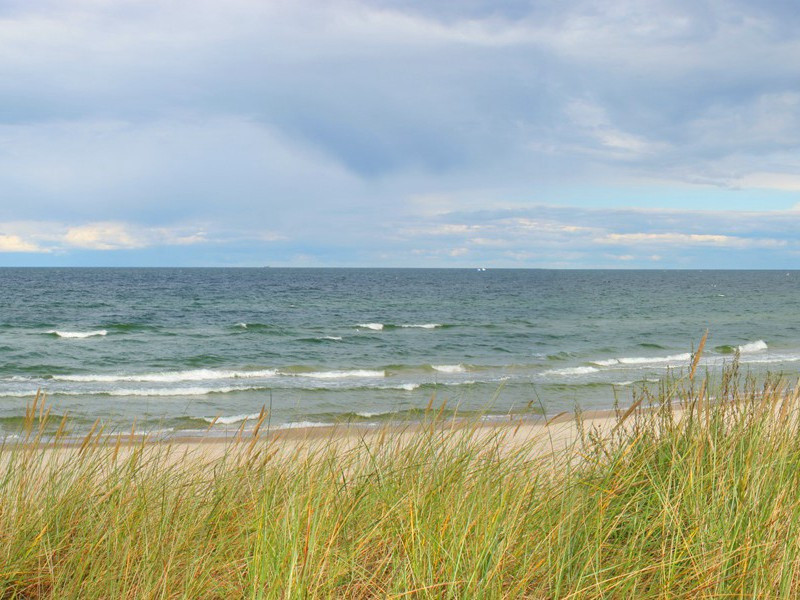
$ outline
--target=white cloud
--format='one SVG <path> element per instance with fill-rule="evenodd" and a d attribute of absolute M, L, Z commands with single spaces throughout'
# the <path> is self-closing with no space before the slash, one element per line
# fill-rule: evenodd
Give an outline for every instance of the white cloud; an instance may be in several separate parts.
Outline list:
<path fill-rule="evenodd" d="M 756 172 L 741 177 L 734 182 L 735 187 L 745 188 L 768 189 L 795 192 L 800 192 L 800 175 L 792 173 L 771 172 Z"/>
<path fill-rule="evenodd" d="M 670 232 L 672 233 L 610 233 L 595 240 L 599 244 L 608 244 L 632 245 L 641 244 L 672 245 L 710 245 L 723 247 L 752 248 L 756 247 L 765 248 L 773 248 L 786 246 L 788 241 L 779 239 L 768 239 L 748 238 L 717 234 L 695 234 Z"/>
<path fill-rule="evenodd" d="M 98 250 L 109 250 L 141 248 L 148 245 L 147 235 L 142 235 L 143 232 L 134 232 L 130 227 L 120 223 L 96 223 L 69 228 L 63 237 L 63 241 L 69 246 L 85 249 Z"/>
<path fill-rule="evenodd" d="M 93 222 L 75 225 L 49 221 L 20 221 L 0 223 L 0 230 L 8 233 L 0 234 L 0 252 L 20 252 L 41 253 L 62 252 L 75 249 L 107 251 L 112 250 L 133 250 L 157 246 L 181 246 L 210 243 L 206 232 L 202 229 L 189 226 L 167 227 L 147 227 L 132 223 L 118 222 Z"/>
<path fill-rule="evenodd" d="M 39 253 L 48 252 L 48 249 L 43 248 L 35 243 L 28 241 L 17 235 L 0 234 L 0 253 Z"/>

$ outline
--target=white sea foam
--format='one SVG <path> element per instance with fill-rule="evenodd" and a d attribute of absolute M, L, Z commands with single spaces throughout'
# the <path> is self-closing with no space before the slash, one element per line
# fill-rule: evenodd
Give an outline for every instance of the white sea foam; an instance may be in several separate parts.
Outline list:
<path fill-rule="evenodd" d="M 245 329 L 247 329 L 247 324 L 243 322 L 239 323 L 238 322 L 237 327 L 239 327 Z"/>
<path fill-rule="evenodd" d="M 105 330 L 97 330 L 85 332 L 50 330 L 45 333 L 54 334 L 60 338 L 75 339 L 81 339 L 98 336 L 106 336 L 108 332 Z"/>
<path fill-rule="evenodd" d="M 277 428 L 282 429 L 312 428 L 319 427 L 326 427 L 331 426 L 331 423 L 327 423 L 304 421 L 298 422 L 291 422 L 282 424 Z"/>
<path fill-rule="evenodd" d="M 758 340 L 758 341 L 745 344 L 738 346 L 739 351 L 742 353 L 747 353 L 758 352 L 763 351 L 768 349 L 767 343 L 762 340 Z"/>
<path fill-rule="evenodd" d="M 466 368 L 461 364 L 456 365 L 431 365 L 434 370 L 445 373 L 458 373 L 465 372 Z"/>
<path fill-rule="evenodd" d="M 321 338 L 320 339 L 339 341 L 343 339 L 341 336 L 325 336 Z"/>
<path fill-rule="evenodd" d="M 155 396 L 159 397 L 182 396 L 199 396 L 213 394 L 222 394 L 241 391 L 252 391 L 265 389 L 260 387 L 237 387 L 228 386 L 224 387 L 210 388 L 201 387 L 171 388 L 118 389 L 99 392 L 53 392 L 54 395 L 82 395 L 87 394 L 91 395 L 104 394 L 112 396 L 147 397 Z"/>
<path fill-rule="evenodd" d="M 192 370 L 155 373 L 133 374 L 120 374 L 54 375 L 52 379 L 58 381 L 81 382 L 135 382 L 170 383 L 188 381 L 201 381 L 231 379 L 272 378 L 276 373 L 274 369 L 247 371 L 201 369 Z"/>
<path fill-rule="evenodd" d="M 321 379 L 361 378 L 381 378 L 385 376 L 385 371 L 369 370 L 340 370 L 338 371 L 312 372 L 304 373 L 294 373 L 293 376 Z"/>
<path fill-rule="evenodd" d="M 620 362 L 619 359 L 614 358 L 612 359 L 604 360 L 592 361 L 595 365 L 604 367 L 609 366 L 613 366 L 621 363 Z"/>
<path fill-rule="evenodd" d="M 409 391 L 414 391 L 420 387 L 420 383 L 406 383 L 402 384 L 387 386 L 379 386 L 379 389 L 389 389 Z"/>
<path fill-rule="evenodd" d="M 361 323 L 363 324 L 358 324 L 358 327 L 372 330 L 379 331 L 384 329 L 384 325 L 381 323 Z"/>
<path fill-rule="evenodd" d="M 355 413 L 357 416 L 365 418 L 370 418 L 378 416 L 387 415 L 385 414 L 390 414 L 392 413 L 382 412 L 373 412 L 361 411 Z"/>
<path fill-rule="evenodd" d="M 23 398 L 27 397 L 34 398 L 37 394 L 37 390 L 30 390 L 28 391 L 18 392 L 4 391 L 0 391 L 0 397 L 7 398 Z"/>
<path fill-rule="evenodd" d="M 589 374 L 594 373 L 600 371 L 597 368 L 588 366 L 582 366 L 580 367 L 576 367 L 552 370 L 546 371 L 541 374 L 546 375 L 550 375 L 569 376 Z"/>
<path fill-rule="evenodd" d="M 628 357 L 608 359 L 604 360 L 592 361 L 592 364 L 603 367 L 607 367 L 619 365 L 642 365 L 664 363 L 678 363 L 690 361 L 691 357 L 690 353 L 679 354 L 660 357 Z"/>
<path fill-rule="evenodd" d="M 407 384 L 403 384 L 396 386 L 397 389 L 401 389 L 407 391 L 413 391 L 419 388 L 421 384 L 413 383 L 405 383 Z"/>
<path fill-rule="evenodd" d="M 101 395 L 131 397 L 146 397 L 157 396 L 161 397 L 180 396 L 199 396 L 211 394 L 220 394 L 243 391 L 254 391 L 267 389 L 262 387 L 238 387 L 227 386 L 223 387 L 148 388 L 134 388 L 107 390 L 62 390 L 56 389 L 48 391 L 50 396 L 94 396 Z M 36 391 L 19 392 L 0 391 L 0 397 L 14 397 L 19 398 L 36 396 Z"/>
<path fill-rule="evenodd" d="M 750 364 L 752 363 L 761 364 L 775 364 L 796 362 L 800 361 L 800 355 L 780 355 L 776 356 L 771 356 L 768 358 L 753 358 L 749 357 L 743 358 L 742 362 Z"/>
<path fill-rule="evenodd" d="M 239 423 L 243 421 L 258 419 L 261 415 L 261 413 L 253 413 L 253 414 L 225 416 L 216 418 L 204 417 L 204 420 L 210 423 L 225 425 Z"/>
<path fill-rule="evenodd" d="M 433 323 L 428 323 L 424 324 L 401 324 L 400 327 L 403 328 L 412 328 L 433 329 L 438 328 L 443 326 L 441 324 Z"/>

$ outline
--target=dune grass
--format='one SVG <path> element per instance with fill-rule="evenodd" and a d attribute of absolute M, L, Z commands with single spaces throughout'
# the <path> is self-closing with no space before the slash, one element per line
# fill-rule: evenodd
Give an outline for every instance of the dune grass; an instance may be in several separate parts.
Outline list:
<path fill-rule="evenodd" d="M 690 376 L 663 381 L 657 393 L 640 390 L 634 410 L 619 413 L 616 427 L 597 430 L 578 418 L 579 434 L 566 450 L 543 452 L 542 440 L 521 442 L 513 427 L 449 427 L 433 415 L 419 428 L 403 433 L 390 427 L 345 445 L 334 440 L 308 445 L 252 438 L 231 447 L 221 459 L 184 458 L 170 444 L 113 444 L 93 433 L 79 444 L 56 450 L 38 433 L 47 417 L 34 407 L 27 421 L 28 444 L 6 444 L 0 452 L 0 598 L 645 598 L 800 597 L 800 389 L 777 377 L 761 383 L 739 374 L 735 363 L 715 384 Z"/>

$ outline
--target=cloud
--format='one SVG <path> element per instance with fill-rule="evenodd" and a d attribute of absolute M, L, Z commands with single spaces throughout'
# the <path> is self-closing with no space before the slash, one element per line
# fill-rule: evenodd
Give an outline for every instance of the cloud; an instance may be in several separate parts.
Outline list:
<path fill-rule="evenodd" d="M 735 247 L 740 248 L 755 247 L 769 248 L 787 246 L 787 240 L 771 239 L 747 238 L 727 235 L 711 234 L 663 233 L 610 233 L 595 241 L 602 244 L 627 245 L 639 245 L 643 244 L 658 245 L 663 247 L 673 245 L 710 245 L 722 247 Z"/>
<path fill-rule="evenodd" d="M 491 266 L 590 267 L 616 267 L 621 262 L 629 266 L 647 268 L 657 263 L 662 268 L 696 266 L 702 260 L 710 267 L 739 267 L 753 260 L 761 260 L 773 267 L 794 265 L 800 246 L 795 233 L 800 226 L 800 212 L 794 210 L 772 211 L 712 211 L 618 208 L 612 209 L 553 206 L 544 205 L 526 209 L 451 213 L 439 217 L 444 223 L 403 229 L 401 240 L 417 249 L 416 253 L 437 256 L 437 252 L 455 247 L 469 250 L 454 258 L 463 258 L 465 266 L 478 262 Z"/>
<path fill-rule="evenodd" d="M 38 253 L 47 252 L 48 250 L 41 247 L 34 243 L 25 240 L 17 235 L 12 235 L 0 234 L 0 253 Z"/>
<path fill-rule="evenodd" d="M 99 223 L 69 228 L 63 238 L 67 245 L 85 249 L 100 250 L 130 249 L 143 247 L 148 245 L 145 238 L 134 233 L 123 224 L 115 223 Z"/>
<path fill-rule="evenodd" d="M 799 18 L 790 3 L 707 0 L 688 2 L 624 0 L 600 7 L 594 0 L 549 3 L 515 0 L 433 3 L 416 0 L 352 0 L 276 2 L 229 1 L 119 2 L 48 0 L 36 3 L 13 1 L 0 6 L 0 93 L 4 97 L 0 129 L 0 222 L 50 222 L 49 234 L 9 229 L 3 247 L 39 248 L 42 260 L 110 250 L 147 258 L 146 249 L 164 245 L 197 260 L 318 264 L 407 264 L 413 247 L 447 265 L 477 260 L 516 265 L 598 265 L 607 251 L 642 262 L 655 252 L 665 266 L 706 259 L 718 265 L 720 251 L 789 252 L 796 221 L 780 211 L 798 203 L 800 160 L 800 62 L 786 58 L 800 55 Z M 629 211 L 628 206 L 662 209 L 653 213 Z M 765 210 L 750 220 L 740 208 Z M 684 209 L 707 209 L 713 217 Z"/>
<path fill-rule="evenodd" d="M 52 253 L 63 253 L 75 249 L 102 251 L 117 250 L 132 250 L 163 246 L 183 246 L 213 243 L 202 229 L 187 226 L 171 227 L 145 227 L 135 224 L 120 222 L 92 222 L 79 225 L 72 225 L 50 221 L 0 222 L 0 230 L 15 232 L 13 233 L 0 235 L 0 252 Z"/>

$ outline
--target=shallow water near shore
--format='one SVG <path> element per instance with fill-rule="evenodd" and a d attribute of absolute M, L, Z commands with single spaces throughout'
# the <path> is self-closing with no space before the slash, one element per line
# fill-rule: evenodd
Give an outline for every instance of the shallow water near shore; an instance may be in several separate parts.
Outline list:
<path fill-rule="evenodd" d="M 700 366 L 716 372 L 739 351 L 742 367 L 755 373 L 800 371 L 800 271 L 613 271 L 349 269 L 72 269 L 0 269 L 0 429 L 7 434 L 17 429 L 37 388 L 46 391 L 53 416 L 69 414 L 78 430 L 100 418 L 111 428 L 129 429 L 134 420 L 141 429 L 184 432 L 203 431 L 215 420 L 214 430 L 236 428 L 268 406 L 272 427 L 312 426 L 336 422 L 380 423 L 389 420 L 417 419 L 434 395 L 452 410 L 551 414 L 575 408 L 604 408 L 630 399 L 633 386 L 652 384 L 669 371 L 686 367 L 693 346 L 708 327 L 712 335 Z"/>

